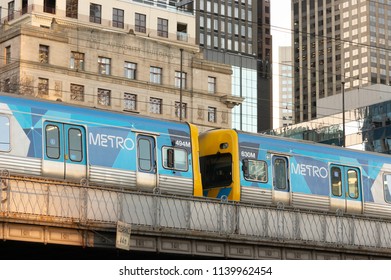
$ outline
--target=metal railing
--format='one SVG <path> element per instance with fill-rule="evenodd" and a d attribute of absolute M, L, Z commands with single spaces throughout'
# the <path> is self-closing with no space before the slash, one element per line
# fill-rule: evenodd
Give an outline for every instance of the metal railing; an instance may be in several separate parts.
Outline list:
<path fill-rule="evenodd" d="M 351 246 L 358 248 L 374 248 L 391 249 L 391 221 L 326 213 L 319 213 L 311 211 L 285 209 L 279 206 L 275 207 L 266 207 L 234 203 L 200 198 L 171 196 L 162 194 L 157 190 L 153 193 L 147 193 L 127 191 L 90 186 L 87 181 L 79 185 L 21 178 L 13 178 L 4 172 L 0 178 L 0 218 L 4 221 L 19 221 L 35 223 L 54 223 L 63 227 L 90 226 L 97 228 L 111 228 L 115 230 L 116 224 L 119 220 L 141 228 L 146 228 L 150 231 L 159 231 L 168 230 L 192 235 L 208 234 L 209 238 L 231 238 L 246 239 L 250 241 L 279 241 L 301 243 L 312 243 L 330 247 Z"/>

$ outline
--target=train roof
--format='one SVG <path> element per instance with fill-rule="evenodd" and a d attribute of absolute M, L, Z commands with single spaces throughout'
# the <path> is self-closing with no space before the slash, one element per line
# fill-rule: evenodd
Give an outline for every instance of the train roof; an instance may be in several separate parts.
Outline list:
<path fill-rule="evenodd" d="M 338 146 L 315 142 L 307 140 L 295 139 L 278 136 L 263 134 L 253 133 L 235 130 L 240 138 L 247 139 L 250 141 L 255 141 L 252 139 L 262 138 L 263 140 L 278 146 L 282 148 L 282 150 L 297 149 L 302 149 L 311 152 L 321 154 L 332 154 L 344 157 L 347 157 L 359 159 L 364 159 L 362 158 L 370 159 L 378 161 L 383 161 L 391 164 L 391 155 L 385 154 L 369 151 L 364 151 L 347 148 Z"/>

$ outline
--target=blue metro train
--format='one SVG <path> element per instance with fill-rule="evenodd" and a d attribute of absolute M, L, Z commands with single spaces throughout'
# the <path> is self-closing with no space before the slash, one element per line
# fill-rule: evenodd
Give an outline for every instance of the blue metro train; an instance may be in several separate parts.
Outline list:
<path fill-rule="evenodd" d="M 246 133 L 230 129 L 214 129 L 199 135 L 197 127 L 189 123 L 159 120 L 151 118 L 34 99 L 19 96 L 0 94 L 0 169 L 6 169 L 12 174 L 75 181 L 86 179 L 93 184 L 125 189 L 136 189 L 150 191 L 158 187 L 162 192 L 179 195 L 219 198 L 226 196 L 228 200 L 254 204 L 273 205 L 280 203 L 294 207 L 334 212 L 338 209 L 345 212 L 391 218 L 391 156 L 375 153 L 358 151 L 327 145 L 257 134 Z"/>
<path fill-rule="evenodd" d="M 224 196 L 233 201 L 238 201 L 255 204 L 276 204 L 281 203 L 297 208 L 302 208 L 326 211 L 340 211 L 356 214 L 363 214 L 380 217 L 391 217 L 391 156 L 377 153 L 359 151 L 333 146 L 266 135 L 246 133 L 228 129 L 218 129 L 206 132 L 200 136 L 200 163 L 204 192 L 205 196 L 220 198 Z"/>
<path fill-rule="evenodd" d="M 12 96 L 2 94 L 0 98 L 0 169 L 6 169 L 12 174 L 78 181 L 88 179 L 92 184 L 108 185 L 128 189 L 152 190 L 157 187 L 163 191 L 181 195 L 202 195 L 201 180 L 199 169 L 198 130 L 193 124 L 165 121 L 132 115 L 67 105 L 57 102 L 51 102 Z"/>

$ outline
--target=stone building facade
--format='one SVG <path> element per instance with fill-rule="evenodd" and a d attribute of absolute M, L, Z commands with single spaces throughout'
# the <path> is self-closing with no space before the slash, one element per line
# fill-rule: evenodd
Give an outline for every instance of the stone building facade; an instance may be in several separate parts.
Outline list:
<path fill-rule="evenodd" d="M 0 65 L 0 79 L 2 91 L 97 108 L 145 115 L 162 119 L 181 120 L 191 122 L 199 126 L 201 131 L 216 127 L 231 127 L 231 109 L 236 105 L 241 103 L 242 99 L 231 95 L 231 66 L 204 60 L 203 55 L 195 44 L 194 16 L 191 9 L 174 9 L 168 4 L 163 8 L 153 1 L 142 3 L 138 1 L 95 1 L 101 4 L 85 3 L 81 1 L 40 1 L 14 1 L 13 8 L 9 1 L 0 1 L 3 7 L 8 5 L 8 15 L 2 14 L 2 24 L 0 34 L 0 48 L 5 52 Z M 167 28 L 161 26 L 162 19 L 167 19 L 168 24 Z M 139 19 L 141 14 L 150 20 L 141 21 L 141 29 Z M 179 109 L 182 104 L 182 117 Z M 98 7 L 100 12 L 94 11 Z"/>

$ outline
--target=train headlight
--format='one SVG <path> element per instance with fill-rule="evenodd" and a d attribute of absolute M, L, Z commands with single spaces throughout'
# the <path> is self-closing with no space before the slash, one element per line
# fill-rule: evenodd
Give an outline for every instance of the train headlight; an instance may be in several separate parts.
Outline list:
<path fill-rule="evenodd" d="M 220 145 L 220 149 L 227 149 L 229 145 L 227 144 L 229 143 L 221 143 Z"/>

